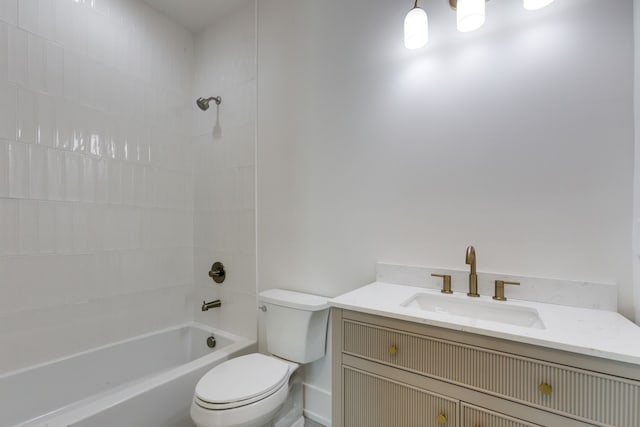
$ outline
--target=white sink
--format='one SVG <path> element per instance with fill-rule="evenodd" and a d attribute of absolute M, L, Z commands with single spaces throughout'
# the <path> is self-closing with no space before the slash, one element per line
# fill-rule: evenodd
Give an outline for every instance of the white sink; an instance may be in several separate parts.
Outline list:
<path fill-rule="evenodd" d="M 462 298 L 448 295 L 425 293 L 417 293 L 400 305 L 404 307 L 434 313 L 440 313 L 445 315 L 498 323 L 528 328 L 545 329 L 545 326 L 536 309 L 491 301 L 482 301 L 475 298 Z"/>

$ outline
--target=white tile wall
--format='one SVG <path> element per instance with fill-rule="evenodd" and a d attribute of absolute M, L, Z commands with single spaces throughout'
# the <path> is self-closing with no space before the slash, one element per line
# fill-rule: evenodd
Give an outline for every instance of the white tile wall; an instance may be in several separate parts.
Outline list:
<path fill-rule="evenodd" d="M 18 0 L 4 0 L 0 2 L 0 21 L 7 22 L 15 25 L 17 21 L 18 9 Z"/>
<path fill-rule="evenodd" d="M 193 36 L 144 4 L 133 0 L 0 0 L 0 343 L 0 373 L 192 318 L 193 263 L 194 191 L 190 137 L 192 109 Z M 214 81 L 207 91 L 221 89 Z M 251 173 L 246 170 L 243 179 L 250 180 Z"/>
<path fill-rule="evenodd" d="M 16 135 L 17 103 L 18 95 L 17 87 L 5 80 L 0 80 L 0 138 L 5 139 L 15 139 Z"/>
<path fill-rule="evenodd" d="M 214 104 L 206 113 L 193 106 L 192 144 L 194 150 L 195 192 L 194 235 L 195 253 L 194 251 L 195 302 L 220 298 L 223 304 L 221 308 L 203 313 L 196 306 L 195 319 L 248 337 L 257 338 L 255 197 L 255 107 L 256 85 L 255 2 L 246 0 L 244 5 L 230 16 L 214 24 L 197 36 L 195 44 L 195 66 L 193 99 L 202 96 L 222 96 L 223 102 L 218 110 Z M 215 260 L 223 262 L 227 269 L 227 280 L 218 287 L 206 275 Z M 159 158 L 167 155 L 160 151 Z"/>

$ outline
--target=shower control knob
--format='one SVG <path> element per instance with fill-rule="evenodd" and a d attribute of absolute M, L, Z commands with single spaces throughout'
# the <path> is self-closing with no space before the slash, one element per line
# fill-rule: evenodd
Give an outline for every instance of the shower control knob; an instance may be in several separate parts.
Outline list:
<path fill-rule="evenodd" d="M 211 269 L 208 274 L 210 278 L 212 278 L 216 283 L 220 284 L 224 282 L 226 278 L 226 272 L 224 266 L 221 262 L 216 262 L 212 265 Z"/>

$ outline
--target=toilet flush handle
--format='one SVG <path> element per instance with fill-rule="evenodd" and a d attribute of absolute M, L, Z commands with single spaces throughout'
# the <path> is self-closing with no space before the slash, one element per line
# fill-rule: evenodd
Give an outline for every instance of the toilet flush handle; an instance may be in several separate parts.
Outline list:
<path fill-rule="evenodd" d="M 266 305 L 262 305 L 257 308 L 263 312 L 266 312 L 267 310 L 267 309 Z"/>

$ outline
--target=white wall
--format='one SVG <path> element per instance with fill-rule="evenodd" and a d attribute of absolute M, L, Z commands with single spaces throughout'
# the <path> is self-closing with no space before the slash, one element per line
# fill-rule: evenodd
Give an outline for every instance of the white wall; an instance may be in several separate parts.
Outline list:
<path fill-rule="evenodd" d="M 191 109 L 192 36 L 139 1 L 39 0 L 0 0 L 0 343 L 0 373 L 193 318 L 190 296 L 193 283 L 193 178 L 188 141 Z"/>
<path fill-rule="evenodd" d="M 196 298 L 194 302 L 195 319 L 250 338 L 256 338 L 256 276 L 255 187 L 256 29 L 255 20 L 255 1 L 241 1 L 232 14 L 220 18 L 195 38 L 195 73 L 192 100 L 205 96 L 222 96 L 223 101 L 218 110 L 213 102 L 207 112 L 200 111 L 194 104 L 192 138 L 195 157 L 194 271 Z M 206 275 L 214 261 L 222 261 L 227 269 L 227 280 L 221 285 L 217 285 Z M 222 307 L 205 313 L 200 311 L 199 303 L 203 300 L 211 300 L 216 298 L 222 299 Z"/>
<path fill-rule="evenodd" d="M 635 155 L 634 170 L 634 209 L 633 234 L 634 238 L 633 247 L 633 277 L 635 296 L 636 322 L 640 325 L 640 0 L 634 0 L 633 4 L 634 30 L 634 57 L 635 61 L 634 88 Z"/>
<path fill-rule="evenodd" d="M 479 33 L 457 34 L 446 2 L 430 4 L 432 44 L 414 53 L 402 48 L 402 19 L 407 9 L 386 1 L 325 2 L 270 0 L 259 4 L 258 222 L 260 287 L 283 286 L 333 296 L 373 280 L 375 260 L 424 265 L 463 267 L 465 245 L 476 245 L 479 270 L 619 283 L 621 311 L 631 315 L 630 244 L 633 156 L 631 0 L 604 4 L 595 0 L 565 0 L 537 13 L 525 12 L 516 1 L 487 4 L 488 22 Z"/>
<path fill-rule="evenodd" d="M 479 31 L 465 35 L 455 30 L 455 17 L 445 1 L 423 3 L 430 15 L 431 42 L 424 50 L 408 51 L 402 45 L 402 22 L 412 3 L 381 0 L 354 1 L 266 0 L 258 4 L 258 288 L 282 287 L 333 296 L 373 281 L 375 261 L 462 268 L 467 244 L 476 245 L 479 270 L 565 279 L 618 283 L 620 312 L 632 317 L 631 240 L 633 161 L 633 68 L 632 1 L 564 0 L 536 13 L 526 12 L 518 1 L 494 1 L 487 4 L 487 24 Z M 310 380 L 328 387 L 327 370 Z"/>

